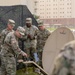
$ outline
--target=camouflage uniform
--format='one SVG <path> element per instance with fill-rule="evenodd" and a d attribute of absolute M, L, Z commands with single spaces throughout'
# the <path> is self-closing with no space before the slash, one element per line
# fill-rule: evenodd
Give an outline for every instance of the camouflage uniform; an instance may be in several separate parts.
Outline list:
<path fill-rule="evenodd" d="M 1 34 L 1 38 L 0 38 L 0 52 L 2 47 L 3 47 L 3 44 L 4 44 L 4 40 L 6 36 L 9 32 L 14 32 L 14 30 L 11 30 L 11 31 L 7 30 L 7 29 L 4 29 Z M 1 65 L 1 59 L 0 59 L 0 65 Z M 0 54 L 1 55 L 1 54 Z M 1 57 L 0 58 L 1 58 Z"/>
<path fill-rule="evenodd" d="M 13 28 L 10 30 L 8 30 L 8 25 L 6 29 L 2 30 L 1 34 L 0 45 L 0 49 L 1 47 L 4 43 L 4 40 L 6 36 L 9 32 L 14 32 Z M 15 25 L 15 21 L 11 19 L 9 19 L 8 22 L 8 24 L 14 27 Z"/>
<path fill-rule="evenodd" d="M 30 60 L 34 60 L 35 61 L 34 53 L 36 53 L 37 38 L 38 28 L 36 26 L 32 25 L 30 25 L 32 26 L 28 28 L 25 24 L 24 29 L 26 30 L 25 35 L 25 40 L 24 44 L 25 50 L 26 51 L 28 55 L 28 59 Z M 29 22 L 30 22 L 30 21 L 29 20 Z"/>
<path fill-rule="evenodd" d="M 50 32 L 46 29 L 42 30 L 39 30 L 37 38 L 37 47 L 40 52 L 41 49 L 42 51 L 44 46 L 46 42 L 46 39 L 47 41 L 49 34 L 50 36 Z"/>
<path fill-rule="evenodd" d="M 0 42 L 2 46 L 4 42 L 4 40 L 6 36 L 9 32 L 14 32 L 14 30 L 12 30 L 4 29 L 1 33 L 1 37 L 0 41 L 2 42 Z"/>
<path fill-rule="evenodd" d="M 47 39 L 49 38 L 47 37 L 51 34 L 45 27 L 42 31 L 40 28 L 38 33 L 37 40 L 37 46 L 38 54 L 40 61 L 40 66 L 42 64 L 41 59 L 42 61 L 42 55 L 43 49 Z M 42 23 L 38 25 L 38 27 L 41 26 L 43 26 L 43 23 Z"/>
<path fill-rule="evenodd" d="M 67 44 L 63 47 L 61 51 L 56 58 L 54 65 L 54 67 L 51 75 L 75 75 L 75 41 L 71 41 L 71 42 Z"/>
<path fill-rule="evenodd" d="M 1 51 L 2 46 L 3 48 L 4 40 L 6 36 L 9 32 L 14 32 L 14 30 L 8 30 L 7 28 L 3 30 L 2 31 L 0 35 L 0 51 Z M 9 19 L 8 21 L 8 25 L 9 24 L 13 26 L 15 26 L 15 21 L 11 19 Z M 0 66 L 1 64 L 1 57 L 0 58 Z M 1 55 L 1 52 L 0 54 Z"/>
<path fill-rule="evenodd" d="M 1 63 L 2 61 L 1 68 L 1 74 L 0 75 L 6 75 L 4 74 L 9 75 L 16 75 L 16 61 L 15 57 L 17 54 L 17 57 L 20 53 L 22 55 L 25 53 L 19 48 L 18 43 L 18 39 L 16 35 L 15 36 L 15 32 L 12 32 L 8 33 L 8 34 L 5 39 L 4 42 L 4 44 L 1 51 Z"/>

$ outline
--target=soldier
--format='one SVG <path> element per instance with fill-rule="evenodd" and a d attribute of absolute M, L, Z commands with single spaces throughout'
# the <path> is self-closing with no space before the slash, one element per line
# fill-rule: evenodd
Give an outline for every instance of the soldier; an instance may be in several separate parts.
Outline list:
<path fill-rule="evenodd" d="M 38 26 L 39 30 L 37 38 L 37 48 L 40 61 L 40 66 L 42 66 L 42 61 L 41 63 L 42 57 L 42 55 L 43 49 L 47 39 L 51 33 L 44 27 L 43 22 L 44 21 L 40 20 L 38 22 Z"/>
<path fill-rule="evenodd" d="M 1 50 L 1 49 L 4 43 L 4 40 L 6 36 L 9 32 L 13 32 L 14 30 L 13 29 L 15 25 L 15 21 L 11 19 L 9 19 L 7 24 L 7 28 L 3 30 L 2 31 L 0 35 L 0 52 Z M 0 60 L 0 66 L 1 64 L 1 58 Z"/>
<path fill-rule="evenodd" d="M 19 26 L 16 31 L 8 33 L 4 41 L 4 44 L 1 50 L 1 63 L 2 61 L 1 66 L 1 74 L 0 75 L 5 75 L 6 72 L 6 75 L 16 75 L 16 61 L 15 57 L 16 55 L 19 56 L 19 54 L 20 54 L 27 57 L 27 54 L 20 49 L 18 45 L 18 38 L 20 38 L 24 35 L 25 29 L 24 28 Z"/>
<path fill-rule="evenodd" d="M 36 63 L 38 60 L 36 51 L 37 39 L 38 28 L 36 26 L 32 25 L 32 19 L 30 18 L 26 18 L 26 25 L 24 27 L 25 31 L 26 29 L 25 36 L 25 40 L 24 45 L 26 52 L 28 55 L 28 59 L 30 60 L 34 60 Z"/>
<path fill-rule="evenodd" d="M 2 46 L 4 42 L 4 40 L 6 36 L 9 32 L 13 32 L 14 30 L 13 29 L 15 25 L 15 21 L 11 19 L 8 20 L 7 28 L 2 31 L 1 34 L 0 45 Z"/>
<path fill-rule="evenodd" d="M 51 75 L 75 75 L 75 41 L 72 41 L 70 42 L 63 47 L 58 55 L 55 60 L 54 67 Z"/>

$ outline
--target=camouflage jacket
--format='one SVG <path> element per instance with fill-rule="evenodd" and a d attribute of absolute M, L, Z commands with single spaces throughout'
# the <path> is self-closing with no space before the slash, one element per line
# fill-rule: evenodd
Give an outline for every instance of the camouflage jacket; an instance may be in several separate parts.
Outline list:
<path fill-rule="evenodd" d="M 41 48 L 42 49 L 43 48 L 48 37 L 51 33 L 46 29 L 42 30 L 39 30 L 37 38 L 37 47 Z"/>
<path fill-rule="evenodd" d="M 17 55 L 25 53 L 19 48 L 18 41 L 18 39 L 14 33 L 15 32 L 11 32 L 9 33 L 8 34 L 5 39 L 4 42 L 4 44 L 2 48 L 1 53 L 3 55 Z"/>
<path fill-rule="evenodd" d="M 30 47 L 30 46 L 36 46 L 37 43 L 37 34 L 38 34 L 38 28 L 35 26 L 34 25 L 31 25 L 31 27 L 29 28 L 27 26 L 24 26 L 24 29 L 25 29 L 25 42 L 24 45 L 27 47 L 27 46 Z M 28 36 L 30 36 L 28 37 Z M 29 38 L 29 37 L 31 37 Z"/>
<path fill-rule="evenodd" d="M 51 75 L 68 75 L 69 74 L 69 70 L 68 69 L 70 68 L 70 64 L 64 56 L 58 56 L 55 61 L 53 70 Z"/>
<path fill-rule="evenodd" d="M 70 56 L 67 57 L 65 56 L 61 53 L 60 52 L 58 56 L 57 56 L 55 61 L 54 64 L 53 70 L 51 75 L 75 75 L 75 58 L 69 59 L 68 57 Z"/>
<path fill-rule="evenodd" d="M 4 40 L 6 36 L 9 32 L 14 32 L 14 30 L 8 31 L 10 30 L 4 29 L 1 33 L 0 44 L 1 45 L 3 45 L 4 41 Z"/>

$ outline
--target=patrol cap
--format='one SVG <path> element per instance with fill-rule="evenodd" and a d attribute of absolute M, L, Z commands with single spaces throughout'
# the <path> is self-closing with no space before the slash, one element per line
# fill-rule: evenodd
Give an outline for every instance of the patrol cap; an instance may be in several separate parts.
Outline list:
<path fill-rule="evenodd" d="M 32 19 L 30 18 L 26 18 L 26 23 L 32 23 Z"/>
<path fill-rule="evenodd" d="M 11 19 L 9 19 L 8 21 L 8 25 L 9 24 L 13 26 L 15 26 L 15 21 Z"/>
<path fill-rule="evenodd" d="M 26 30 L 22 27 L 20 26 L 19 25 L 17 29 L 21 35 L 24 35 L 25 31 Z"/>
<path fill-rule="evenodd" d="M 38 21 L 38 26 L 43 26 L 43 21 L 41 20 Z"/>

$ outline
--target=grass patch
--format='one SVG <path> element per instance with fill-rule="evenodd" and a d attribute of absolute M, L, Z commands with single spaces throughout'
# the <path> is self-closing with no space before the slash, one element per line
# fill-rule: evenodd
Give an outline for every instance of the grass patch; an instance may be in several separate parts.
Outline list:
<path fill-rule="evenodd" d="M 54 28 L 48 28 L 48 30 L 53 31 L 57 28 L 52 27 Z"/>
<path fill-rule="evenodd" d="M 40 75 L 37 73 L 33 72 L 33 68 L 32 67 L 27 67 L 29 68 L 25 69 L 26 68 L 18 70 L 16 75 Z"/>

